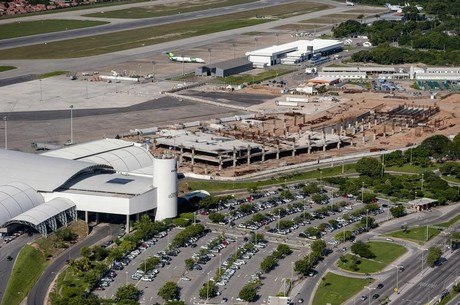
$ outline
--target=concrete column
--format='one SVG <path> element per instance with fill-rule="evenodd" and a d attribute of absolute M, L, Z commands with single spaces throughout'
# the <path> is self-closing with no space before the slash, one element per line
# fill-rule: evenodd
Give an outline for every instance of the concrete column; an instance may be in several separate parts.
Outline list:
<path fill-rule="evenodd" d="M 368 129 L 372 128 L 371 127 L 371 123 L 369 121 L 368 123 Z"/>
<path fill-rule="evenodd" d="M 85 222 L 88 223 L 89 221 L 88 215 L 88 211 L 85 211 Z"/>
<path fill-rule="evenodd" d="M 383 137 L 386 138 L 386 125 L 384 125 L 383 128 Z"/>
<path fill-rule="evenodd" d="M 337 149 L 340 149 L 341 147 L 341 143 L 339 138 L 339 141 L 337 143 Z"/>
<path fill-rule="evenodd" d="M 136 221 L 139 221 L 140 215 L 140 213 L 135 214 L 136 216 Z"/>
<path fill-rule="evenodd" d="M 279 144 L 278 142 L 277 146 L 276 150 L 277 148 L 276 154 L 276 158 L 278 161 L 280 157 L 280 153 Z"/>
<path fill-rule="evenodd" d="M 249 166 L 250 162 L 251 154 L 251 149 L 250 145 L 248 145 L 247 150 L 247 163 Z"/>
<path fill-rule="evenodd" d="M 340 129 L 340 133 L 338 134 L 343 136 L 343 127 L 341 124 Z"/>
<path fill-rule="evenodd" d="M 126 227 L 126 233 L 129 233 L 130 231 L 130 215 L 126 215 L 126 224 L 125 229 Z"/>
<path fill-rule="evenodd" d="M 262 162 L 266 161 L 265 160 L 265 149 L 266 148 L 262 147 Z"/>
<path fill-rule="evenodd" d="M 364 145 L 366 141 L 365 139 L 365 135 L 366 135 L 365 131 L 363 131 L 363 134 L 362 141 Z"/>
<path fill-rule="evenodd" d="M 297 115 L 294 115 L 294 126 L 298 125 L 297 124 Z"/>
<path fill-rule="evenodd" d="M 374 128 L 373 133 L 373 140 L 376 141 L 376 131 Z"/>
<path fill-rule="evenodd" d="M 307 153 L 310 154 L 311 152 L 311 135 L 308 135 L 307 143 L 308 147 Z"/>
<path fill-rule="evenodd" d="M 96 212 L 96 222 L 98 225 L 99 221 L 99 214 L 100 213 Z"/>
<path fill-rule="evenodd" d="M 354 126 L 352 129 L 352 134 L 355 135 L 356 133 L 356 129 Z"/>
<path fill-rule="evenodd" d="M 265 131 L 265 126 L 264 122 L 261 123 L 262 129 L 262 133 L 266 132 Z"/>
<path fill-rule="evenodd" d="M 374 119 L 374 126 L 378 125 L 377 124 L 377 119 Z"/>
<path fill-rule="evenodd" d="M 236 149 L 237 148 L 233 147 L 233 167 L 236 167 L 237 160 L 236 155 Z"/>
<path fill-rule="evenodd" d="M 191 161 L 192 165 L 195 165 L 195 150 L 194 146 L 192 146 L 192 150 Z"/>
<path fill-rule="evenodd" d="M 218 160 L 219 158 L 219 163 L 218 170 L 221 171 L 222 169 L 222 157 L 219 153 Z"/>
<path fill-rule="evenodd" d="M 326 145 L 327 147 L 326 142 L 323 146 L 323 152 L 327 151 L 326 150 Z"/>

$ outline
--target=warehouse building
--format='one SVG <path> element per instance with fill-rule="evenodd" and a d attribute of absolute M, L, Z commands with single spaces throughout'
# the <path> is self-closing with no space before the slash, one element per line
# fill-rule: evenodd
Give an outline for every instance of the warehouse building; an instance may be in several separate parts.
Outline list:
<path fill-rule="evenodd" d="M 393 67 L 389 67 L 377 66 L 373 67 L 371 66 L 361 67 L 357 66 L 351 67 L 342 67 L 330 66 L 326 66 L 322 68 L 322 72 L 330 72 L 351 73 L 349 72 L 356 73 L 365 73 L 369 75 L 376 74 L 391 74 L 396 73 L 396 69 Z"/>
<path fill-rule="evenodd" d="M 253 64 L 245 58 L 239 58 L 217 63 L 213 65 L 207 66 L 203 66 L 196 68 L 195 73 L 196 76 L 208 76 L 225 77 L 233 75 L 252 70 L 253 68 Z"/>
<path fill-rule="evenodd" d="M 343 42 L 336 40 L 315 39 L 313 40 L 299 40 L 284 44 L 261 49 L 249 52 L 246 53 L 247 59 L 255 65 L 253 66 L 262 68 L 266 66 L 271 66 L 282 63 L 295 63 L 307 60 L 311 58 L 315 54 L 329 55 L 341 51 L 343 47 Z"/>
<path fill-rule="evenodd" d="M 424 69 L 416 67 L 411 67 L 410 72 L 410 79 L 422 80 L 445 81 L 460 81 L 460 67 L 436 67 L 428 68 Z"/>
<path fill-rule="evenodd" d="M 362 79 L 366 79 L 368 75 L 364 72 L 318 72 L 318 77 L 330 79 L 334 79 L 337 78 L 341 80 L 345 80 Z"/>
<path fill-rule="evenodd" d="M 154 213 L 156 221 L 177 216 L 177 162 L 174 156 L 164 155 L 153 157 L 148 150 L 135 143 L 112 139 L 107 139 L 73 146 L 39 155 L 7 150 L 0 150 L 0 169 L 2 173 L 0 179 L 0 232 L 5 232 L 17 225 L 26 225 L 45 235 L 77 218 L 77 214 L 87 221 L 91 218 L 98 220 L 100 214 L 113 215 L 122 215 L 126 216 L 127 232 L 131 220 L 135 220 L 142 213 Z"/>

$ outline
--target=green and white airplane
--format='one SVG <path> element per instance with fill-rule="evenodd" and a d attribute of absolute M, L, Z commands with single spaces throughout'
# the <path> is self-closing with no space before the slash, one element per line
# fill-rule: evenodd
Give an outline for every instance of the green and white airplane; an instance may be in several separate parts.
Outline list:
<path fill-rule="evenodd" d="M 205 61 L 203 59 L 195 57 L 190 57 L 176 56 L 171 52 L 164 52 L 164 54 L 166 54 L 170 60 L 175 62 L 194 63 L 205 63 Z"/>

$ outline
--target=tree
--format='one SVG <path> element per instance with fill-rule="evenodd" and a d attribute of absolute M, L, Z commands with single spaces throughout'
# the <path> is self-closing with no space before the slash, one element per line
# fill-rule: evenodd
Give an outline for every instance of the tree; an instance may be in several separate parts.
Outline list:
<path fill-rule="evenodd" d="M 166 282 L 158 291 L 158 296 L 159 296 L 166 301 L 170 300 L 179 299 L 180 289 L 176 283 L 172 282 Z"/>
<path fill-rule="evenodd" d="M 262 272 L 267 273 L 274 269 L 277 264 L 277 260 L 274 256 L 270 255 L 268 255 L 268 256 L 264 258 L 260 265 L 260 268 Z"/>
<path fill-rule="evenodd" d="M 201 299 L 212 298 L 216 296 L 217 296 L 218 289 L 216 285 L 213 281 L 209 281 L 205 283 L 204 283 L 202 287 L 199 291 L 199 296 Z"/>
<path fill-rule="evenodd" d="M 305 195 L 309 195 L 319 193 L 321 190 L 317 183 L 309 183 L 304 186 L 302 190 Z"/>
<path fill-rule="evenodd" d="M 185 258 L 185 264 L 186 270 L 192 270 L 193 266 L 195 265 L 195 261 L 191 258 L 187 258 L 186 260 Z"/>
<path fill-rule="evenodd" d="M 366 29 L 366 26 L 357 21 L 353 20 L 348 20 L 346 21 L 341 23 L 336 27 L 333 28 L 332 31 L 335 37 L 339 38 L 348 36 L 352 35 L 361 34 L 365 33 Z"/>
<path fill-rule="evenodd" d="M 313 254 L 314 252 L 316 256 L 320 256 L 323 254 L 326 247 L 327 246 L 325 241 L 321 239 L 317 240 L 316 240 L 311 243 L 311 250 Z"/>
<path fill-rule="evenodd" d="M 312 262 L 309 260 L 308 256 L 304 258 L 295 262 L 294 265 L 294 271 L 298 274 L 307 275 L 311 270 L 313 266 Z"/>
<path fill-rule="evenodd" d="M 217 223 L 222 222 L 225 218 L 225 216 L 223 214 L 219 213 L 213 213 L 209 214 L 209 218 L 213 223 Z"/>
<path fill-rule="evenodd" d="M 370 250 L 369 245 L 366 244 L 360 241 L 358 241 L 351 246 L 351 251 L 355 254 L 359 255 L 361 257 L 371 259 L 371 258 L 375 258 L 375 254 Z"/>
<path fill-rule="evenodd" d="M 69 242 L 74 240 L 77 236 L 77 235 L 72 232 L 69 227 L 65 227 L 57 230 L 55 232 L 57 239 L 62 242 L 63 241 Z"/>
<path fill-rule="evenodd" d="M 371 228 L 369 229 L 376 228 L 378 225 L 375 219 L 375 218 L 368 216 L 366 217 L 361 218 L 360 222 L 358 226 L 359 227 L 365 227 L 366 229 Z"/>
<path fill-rule="evenodd" d="M 89 258 L 91 256 L 92 252 L 90 248 L 86 246 L 81 248 L 80 253 L 82 257 Z"/>
<path fill-rule="evenodd" d="M 172 222 L 175 226 L 180 227 L 186 227 L 191 224 L 191 220 L 186 218 L 176 218 L 172 220 Z"/>
<path fill-rule="evenodd" d="M 311 197 L 312 201 L 316 203 L 317 204 L 321 204 L 326 200 L 328 199 L 327 195 L 323 194 L 313 194 Z"/>
<path fill-rule="evenodd" d="M 448 154 L 451 143 L 451 141 L 446 136 L 442 135 L 435 135 L 426 139 L 419 145 L 419 149 L 427 151 L 428 155 L 437 158 L 443 157 L 447 155 Z"/>
<path fill-rule="evenodd" d="M 257 286 L 251 283 L 244 285 L 243 287 L 240 291 L 238 295 L 238 297 L 248 302 L 253 302 L 256 300 L 257 296 Z"/>
<path fill-rule="evenodd" d="M 406 215 L 406 211 L 404 206 L 402 205 L 398 205 L 393 207 L 392 208 L 391 206 L 390 211 L 393 217 L 397 218 L 402 217 Z"/>
<path fill-rule="evenodd" d="M 169 301 L 164 304 L 166 305 L 186 305 L 184 301 L 178 300 L 176 301 Z"/>
<path fill-rule="evenodd" d="M 433 268 L 436 264 L 441 258 L 442 252 L 441 248 L 440 248 L 436 246 L 431 246 L 428 250 L 428 254 L 426 259 L 427 265 Z"/>
<path fill-rule="evenodd" d="M 118 301 L 138 301 L 140 297 L 141 293 L 141 291 L 136 288 L 134 284 L 127 284 L 129 285 L 124 285 L 119 287 L 116 292 L 115 295 L 115 299 Z"/>
<path fill-rule="evenodd" d="M 382 170 L 382 165 L 377 159 L 369 157 L 365 157 L 361 159 L 356 163 L 356 171 L 361 175 L 363 175 L 371 177 L 375 177 L 380 175 Z"/>
<path fill-rule="evenodd" d="M 353 240 L 354 238 L 354 237 L 351 231 L 347 230 L 344 230 L 344 231 L 337 233 L 334 238 L 336 241 L 340 241 L 344 242 L 349 240 Z"/>
<path fill-rule="evenodd" d="M 288 245 L 284 244 L 280 244 L 277 246 L 277 250 L 281 255 L 282 256 L 286 256 L 291 254 L 292 252 L 291 248 Z"/>
<path fill-rule="evenodd" d="M 364 192 L 363 195 L 363 203 L 368 204 L 376 201 L 376 195 L 372 192 Z"/>

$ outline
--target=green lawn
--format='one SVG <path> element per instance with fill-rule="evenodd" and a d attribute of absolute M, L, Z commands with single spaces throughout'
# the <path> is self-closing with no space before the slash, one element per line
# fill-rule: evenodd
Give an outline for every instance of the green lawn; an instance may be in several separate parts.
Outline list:
<path fill-rule="evenodd" d="M 98 21 L 80 20 L 42 20 L 38 21 L 16 22 L 0 25 L 0 39 L 14 38 L 19 37 L 39 34 L 62 31 L 95 26 L 106 24 L 109 22 Z"/>
<path fill-rule="evenodd" d="M 18 68 L 14 66 L 0 66 L 0 72 L 2 72 L 12 70 Z"/>
<path fill-rule="evenodd" d="M 285 18 L 299 14 L 328 8 L 328 6 L 314 3 L 299 3 L 295 2 L 261 9 L 250 10 L 226 15 L 173 23 L 164 25 L 117 32 L 87 37 L 72 39 L 41 44 L 8 49 L 0 51 L 0 58 L 19 59 L 44 59 L 75 58 L 102 54 L 146 46 L 181 39 L 255 25 L 271 21 L 271 18 L 257 18 L 257 16 L 266 15 L 270 15 L 274 18 Z"/>
<path fill-rule="evenodd" d="M 339 305 L 343 303 L 361 290 L 363 289 L 363 287 L 371 283 L 372 280 L 353 278 L 338 275 L 331 273 L 327 273 L 323 278 L 317 290 L 313 301 L 313 305 L 325 305 L 329 303 L 332 305 Z"/>
<path fill-rule="evenodd" d="M 137 7 L 121 10 L 116 10 L 105 12 L 95 13 L 84 15 L 82 16 L 91 17 L 114 18 L 131 19 L 150 18 L 184 13 L 229 6 L 253 2 L 258 0 L 215 0 L 213 1 L 209 1 L 205 4 L 184 1 L 173 5 L 166 5 L 162 4 L 143 7 Z"/>
<path fill-rule="evenodd" d="M 76 291 L 86 291 L 88 284 L 84 282 L 82 278 L 75 275 L 71 268 L 67 268 L 58 275 L 55 287 L 53 291 L 51 292 L 50 296 L 51 300 L 55 299 L 56 297 L 60 297 L 72 295 Z"/>
<path fill-rule="evenodd" d="M 182 183 L 186 183 L 191 190 L 206 190 L 211 193 L 216 192 L 220 192 L 230 190 L 237 190 L 239 189 L 244 190 L 256 187 L 256 188 L 265 187 L 273 185 L 282 185 L 285 181 L 288 183 L 310 179 L 315 179 L 320 178 L 321 174 L 320 170 L 314 170 L 312 171 L 295 173 L 275 178 L 268 179 L 268 180 L 236 182 L 235 183 L 231 182 L 207 181 L 203 180 L 191 180 L 187 179 Z M 341 175 L 342 173 L 342 169 L 341 165 L 336 167 L 322 168 L 322 176 L 327 177 Z M 350 174 L 355 173 L 354 164 L 344 165 L 344 174 Z"/>
<path fill-rule="evenodd" d="M 256 75 L 243 74 L 226 77 L 224 78 L 218 76 L 217 81 L 222 82 L 226 84 L 231 84 L 236 85 L 246 83 L 256 83 L 264 81 L 282 75 L 292 72 L 292 70 L 284 69 L 275 69 L 264 71 Z"/>
<path fill-rule="evenodd" d="M 414 165 L 406 164 L 402 165 L 404 166 L 398 167 L 400 166 L 385 167 L 386 172 L 387 171 L 391 171 L 409 173 L 422 173 L 426 171 L 431 171 L 436 169 L 438 167 L 422 167 Z"/>
<path fill-rule="evenodd" d="M 403 230 L 399 230 L 388 234 L 390 236 L 398 238 L 405 239 L 410 241 L 414 241 L 420 244 L 424 244 L 427 240 L 426 238 L 427 234 L 427 228 L 428 227 L 425 226 L 421 227 L 417 227 L 409 228 L 405 233 Z M 428 240 L 438 235 L 441 231 L 441 230 L 430 227 L 428 229 Z"/>
<path fill-rule="evenodd" d="M 43 255 L 40 251 L 29 245 L 25 245 L 18 255 L 10 278 L 8 282 L 6 290 L 2 300 L 2 305 L 18 305 L 27 295 L 45 268 L 47 263 Z"/>
<path fill-rule="evenodd" d="M 63 75 L 68 73 L 68 71 L 52 71 L 54 72 L 50 72 L 38 75 L 37 78 L 39 79 L 43 79 L 56 76 Z"/>
<path fill-rule="evenodd" d="M 345 263 L 339 260 L 338 262 L 338 266 L 343 269 L 350 271 L 361 273 L 374 273 L 379 271 L 385 268 L 389 264 L 405 253 L 408 250 L 404 247 L 393 243 L 381 242 L 370 242 L 366 243 L 370 246 L 370 250 L 377 256 L 372 260 L 363 258 L 359 258 L 361 263 L 357 265 L 359 269 L 355 271 L 350 268 L 350 265 L 352 254 L 347 254 L 346 256 L 349 262 Z"/>
<path fill-rule="evenodd" d="M 447 222 L 440 223 L 436 224 L 436 226 L 445 227 L 449 227 L 459 221 L 460 221 L 460 215 L 457 215 L 455 216 L 447 221 Z"/>

